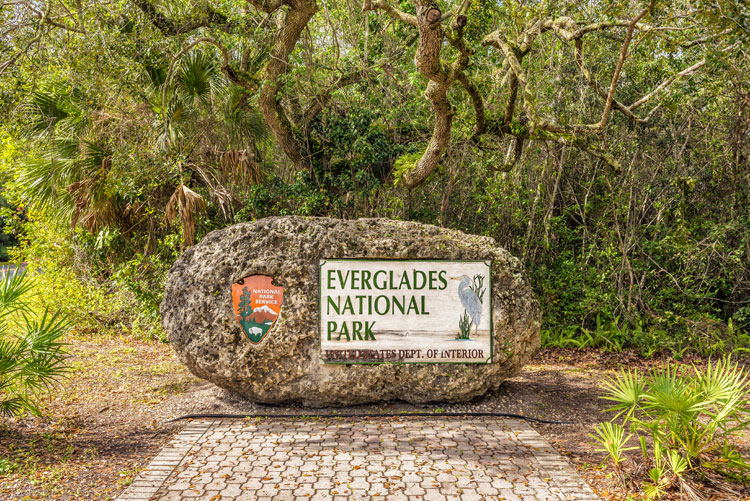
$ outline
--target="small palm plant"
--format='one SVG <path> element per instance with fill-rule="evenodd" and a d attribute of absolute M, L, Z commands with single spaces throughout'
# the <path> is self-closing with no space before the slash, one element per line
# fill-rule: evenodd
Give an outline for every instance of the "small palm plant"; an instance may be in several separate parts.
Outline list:
<path fill-rule="evenodd" d="M 613 461 L 618 479 L 625 483 L 622 466 L 625 451 L 634 448 L 625 446 L 633 435 L 638 438 L 644 467 L 635 469 L 648 472 L 642 484 L 643 493 L 650 499 L 660 497 L 672 489 L 677 489 L 688 499 L 703 499 L 699 484 L 706 483 L 716 488 L 729 487 L 721 479 L 747 482 L 750 465 L 740 454 L 732 442 L 738 432 L 748 427 L 748 393 L 750 382 L 745 372 L 727 357 L 718 362 L 711 362 L 702 370 L 693 366 L 691 372 L 682 375 L 676 366 L 668 364 L 644 376 L 636 371 L 624 370 L 604 384 L 605 394 L 603 398 L 616 403 L 609 411 L 617 412 L 612 421 L 622 420 L 624 426 L 612 423 L 604 423 L 595 428 L 596 434 L 592 436 Z M 626 426 L 632 434 L 624 437 Z"/>
<path fill-rule="evenodd" d="M 60 340 L 68 328 L 67 320 L 59 314 L 52 314 L 46 309 L 39 318 L 35 318 L 26 299 L 31 291 L 32 285 L 25 272 L 0 277 L 0 414 L 6 416 L 17 415 L 25 411 L 40 414 L 36 403 L 40 394 L 50 390 L 52 385 L 67 371 L 65 345 Z"/>
<path fill-rule="evenodd" d="M 598 450 L 607 452 L 613 464 L 615 473 L 622 484 L 624 481 L 624 474 L 622 468 L 622 464 L 625 460 L 624 452 L 635 449 L 635 447 L 626 447 L 627 442 L 629 441 L 632 435 L 625 436 L 625 429 L 619 424 L 608 422 L 598 424 L 595 428 L 596 435 L 590 435 L 604 447 Z"/>

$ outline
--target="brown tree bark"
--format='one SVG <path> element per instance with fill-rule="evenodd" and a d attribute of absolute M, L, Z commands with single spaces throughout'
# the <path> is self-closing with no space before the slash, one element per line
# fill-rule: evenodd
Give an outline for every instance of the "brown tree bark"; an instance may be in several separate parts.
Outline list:
<path fill-rule="evenodd" d="M 424 96 L 431 102 L 434 116 L 433 133 L 427 148 L 412 170 L 404 174 L 402 181 L 407 188 L 413 188 L 424 182 L 437 167 L 450 142 L 454 111 L 448 100 L 447 95 L 451 85 L 468 64 L 468 55 L 463 55 L 450 67 L 440 59 L 444 36 L 439 8 L 435 2 L 430 0 L 416 0 L 416 16 L 419 40 L 414 62 L 419 72 L 430 80 Z"/>
<path fill-rule="evenodd" d="M 264 71 L 263 82 L 259 97 L 259 107 L 267 125 L 271 130 L 283 151 L 297 169 L 304 169 L 309 167 L 309 160 L 303 156 L 299 143 L 295 137 L 291 125 L 287 119 L 280 102 L 280 78 L 287 70 L 290 56 L 305 27 L 315 13 L 317 8 L 314 0 L 291 0 L 284 3 L 288 8 L 282 27 L 276 38 Z M 268 1 L 254 5 L 267 7 L 270 13 L 278 8 L 278 4 L 274 2 L 269 6 Z"/>

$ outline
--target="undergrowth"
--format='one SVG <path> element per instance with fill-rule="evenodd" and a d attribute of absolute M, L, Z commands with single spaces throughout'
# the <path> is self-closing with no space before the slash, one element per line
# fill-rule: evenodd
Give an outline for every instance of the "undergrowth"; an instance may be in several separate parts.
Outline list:
<path fill-rule="evenodd" d="M 705 368 L 686 367 L 671 363 L 644 373 L 623 369 L 612 379 L 604 383 L 603 398 L 615 404 L 606 412 L 615 412 L 612 420 L 596 426 L 592 436 L 600 446 L 600 451 L 607 453 L 617 479 L 624 489 L 640 491 L 649 499 L 658 499 L 672 492 L 679 492 L 683 498 L 698 501 L 717 495 L 737 495 L 731 483 L 749 483 L 750 465 L 736 446 L 736 439 L 748 426 L 748 374 L 728 357 L 718 362 L 709 362 Z M 633 458 L 625 454 L 632 449 L 641 453 Z"/>
<path fill-rule="evenodd" d="M 543 348 L 572 348 L 581 350 L 589 348 L 595 348 L 610 352 L 619 353 L 626 349 L 632 349 L 638 352 L 642 357 L 649 358 L 657 354 L 666 353 L 679 360 L 688 354 L 696 354 L 702 357 L 715 356 L 730 353 L 742 355 L 750 353 L 750 331 L 735 328 L 731 318 L 725 326 L 715 321 L 709 321 L 698 323 L 678 335 L 671 329 L 654 326 L 644 327 L 641 321 L 636 322 L 635 326 L 619 322 L 619 317 L 610 323 L 604 323 L 597 317 L 596 327 L 592 330 L 577 326 L 572 326 L 559 330 L 543 329 L 541 333 Z"/>
<path fill-rule="evenodd" d="M 158 307 L 163 289 L 163 279 L 169 267 L 169 261 L 159 262 L 155 259 L 136 255 L 114 267 L 105 259 L 97 259 L 96 251 L 97 239 L 86 241 L 86 235 L 77 234 L 72 235 L 47 221 L 33 219 L 27 223 L 26 233 L 35 237 L 25 241 L 22 246 L 13 252 L 14 261 L 27 263 L 28 276 L 35 293 L 31 302 L 35 309 L 48 308 L 62 313 L 70 321 L 73 335 L 119 335 L 126 334 L 146 339 L 156 339 L 165 341 L 166 337 L 159 323 Z"/>

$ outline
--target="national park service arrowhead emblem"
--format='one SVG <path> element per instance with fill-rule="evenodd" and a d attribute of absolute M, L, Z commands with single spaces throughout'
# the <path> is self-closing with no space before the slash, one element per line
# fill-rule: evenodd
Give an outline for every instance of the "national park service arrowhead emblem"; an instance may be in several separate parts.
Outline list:
<path fill-rule="evenodd" d="M 255 344 L 259 343 L 272 327 L 278 319 L 281 309 L 283 297 L 283 288 L 272 284 L 274 278 L 264 275 L 251 275 L 232 285 L 232 297 L 234 311 L 238 322 L 251 342 Z"/>

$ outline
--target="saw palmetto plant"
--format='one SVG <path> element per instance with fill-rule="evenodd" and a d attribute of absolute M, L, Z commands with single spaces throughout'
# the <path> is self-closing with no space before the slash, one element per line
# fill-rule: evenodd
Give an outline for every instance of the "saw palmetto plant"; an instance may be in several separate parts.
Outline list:
<path fill-rule="evenodd" d="M 32 289 L 32 284 L 26 273 L 9 274 L 0 278 L 0 414 L 6 416 L 15 415 L 25 412 L 39 413 L 37 402 L 41 395 L 51 390 L 54 384 L 67 370 L 65 344 L 60 339 L 69 328 L 65 316 L 45 310 L 41 315 L 35 315 L 27 301 Z"/>
<path fill-rule="evenodd" d="M 705 485 L 733 492 L 725 480 L 747 482 L 750 465 L 733 443 L 738 433 L 748 428 L 748 392 L 750 381 L 745 371 L 728 358 L 718 361 L 710 361 L 704 369 L 693 366 L 690 371 L 680 371 L 677 366 L 669 364 L 653 370 L 648 374 L 624 370 L 604 384 L 604 399 L 614 402 L 614 406 L 608 410 L 616 413 L 612 421 L 621 420 L 623 424 L 604 423 L 596 427 L 596 435 L 591 435 L 602 447 L 615 466 L 616 474 L 625 483 L 622 465 L 625 461 L 623 453 L 637 447 L 626 447 L 631 438 L 637 438 L 641 452 L 641 462 L 635 465 L 632 481 L 638 482 L 638 472 L 647 472 L 647 478 L 641 482 L 643 493 L 649 498 L 657 498 L 671 490 L 678 490 L 688 499 L 704 499 Z M 631 435 L 623 436 L 627 427 Z"/>
<path fill-rule="evenodd" d="M 83 90 L 62 77 L 50 78 L 29 96 L 20 109 L 28 125 L 25 129 L 28 141 L 37 151 L 18 164 L 17 181 L 32 209 L 45 212 L 94 234 L 104 231 L 115 231 L 127 238 L 145 226 L 153 233 L 159 221 L 171 223 L 179 218 L 185 246 L 194 243 L 198 209 L 204 209 L 207 203 L 214 203 L 226 221 L 231 219 L 245 189 L 263 180 L 261 156 L 254 142 L 264 136 L 264 126 L 258 112 L 249 105 L 246 93 L 228 85 L 212 52 L 196 50 L 184 53 L 169 64 L 159 57 L 143 56 L 151 61 L 143 66 L 140 79 L 128 94 L 117 99 L 117 111 L 103 111 L 95 89 Z"/>

